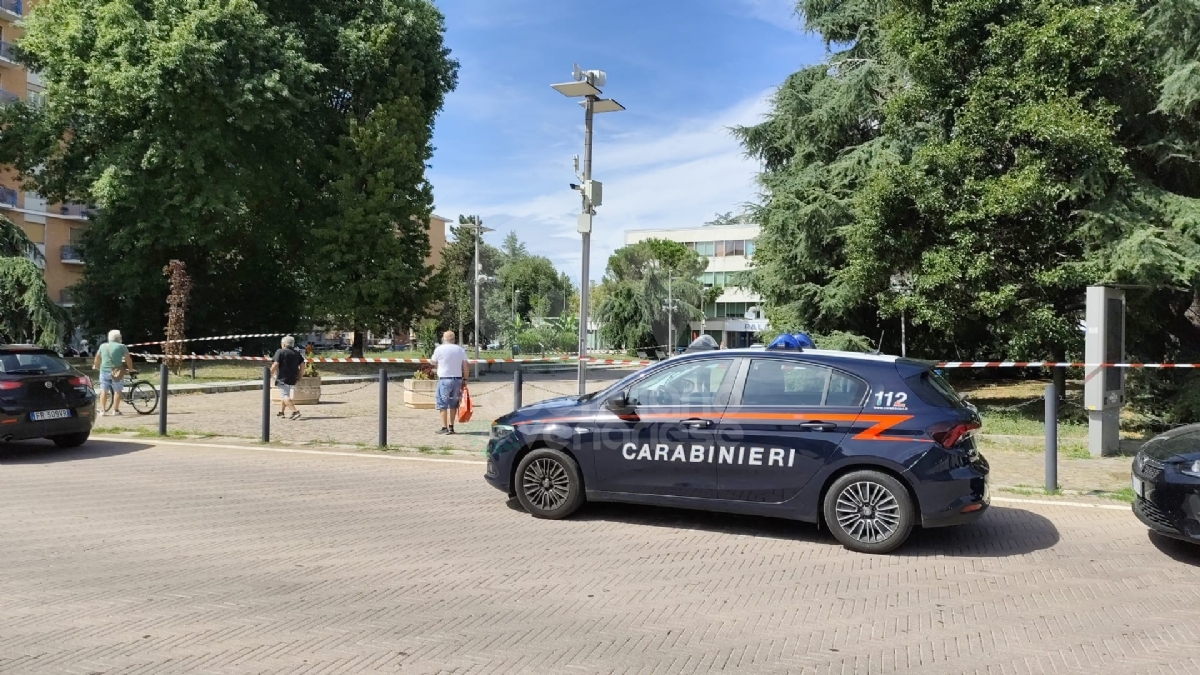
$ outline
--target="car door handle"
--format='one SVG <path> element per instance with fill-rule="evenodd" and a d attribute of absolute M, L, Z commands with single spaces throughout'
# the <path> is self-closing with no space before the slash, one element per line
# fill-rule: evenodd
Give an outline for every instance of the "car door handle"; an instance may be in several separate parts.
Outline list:
<path fill-rule="evenodd" d="M 685 427 L 696 429 L 713 427 L 713 420 L 694 418 L 688 418 L 690 419 L 681 420 L 679 424 Z"/>
<path fill-rule="evenodd" d="M 800 427 L 804 429 L 819 431 L 832 431 L 836 430 L 837 424 L 818 421 L 811 421 L 800 424 Z"/>

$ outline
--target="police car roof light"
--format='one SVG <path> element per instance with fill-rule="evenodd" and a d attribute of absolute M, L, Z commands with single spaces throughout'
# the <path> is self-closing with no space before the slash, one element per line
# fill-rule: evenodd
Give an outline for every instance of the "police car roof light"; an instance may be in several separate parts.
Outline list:
<path fill-rule="evenodd" d="M 788 334 L 784 333 L 775 338 L 766 348 L 769 350 L 784 350 L 801 351 L 806 348 L 815 348 L 815 345 L 809 336 L 805 333 Z"/>

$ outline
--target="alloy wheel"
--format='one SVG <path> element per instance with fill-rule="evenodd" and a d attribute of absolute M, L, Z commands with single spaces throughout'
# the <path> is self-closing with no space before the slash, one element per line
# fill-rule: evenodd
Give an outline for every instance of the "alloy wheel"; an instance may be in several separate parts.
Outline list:
<path fill-rule="evenodd" d="M 547 458 L 539 458 L 532 462 L 523 474 L 523 492 L 531 503 L 543 510 L 552 511 L 562 507 L 567 501 L 570 495 L 570 478 L 565 468 L 557 461 Z"/>
<path fill-rule="evenodd" d="M 844 532 L 858 541 L 871 544 L 882 542 L 892 536 L 900 525 L 901 513 L 900 505 L 892 492 L 877 482 L 859 481 L 846 486 L 838 496 L 836 504 L 836 515 L 839 525 Z"/>

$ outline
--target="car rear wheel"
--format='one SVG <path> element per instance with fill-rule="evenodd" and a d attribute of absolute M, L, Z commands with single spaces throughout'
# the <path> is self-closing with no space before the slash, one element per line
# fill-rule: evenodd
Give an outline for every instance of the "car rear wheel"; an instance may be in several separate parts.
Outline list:
<path fill-rule="evenodd" d="M 559 519 L 567 517 L 581 506 L 584 500 L 582 479 L 577 463 L 566 453 L 550 448 L 539 448 L 530 452 L 520 461 L 516 473 L 516 495 L 523 508 L 535 517 L 549 519 Z"/>
<path fill-rule="evenodd" d="M 76 433 L 56 436 L 50 438 L 58 448 L 65 448 L 78 447 L 88 440 L 90 433 L 85 431 Z"/>
<path fill-rule="evenodd" d="M 827 525 L 836 538 L 847 548 L 859 552 L 880 554 L 889 553 L 903 544 L 913 529 L 915 521 L 915 512 L 910 495 L 902 483 L 888 474 L 871 470 L 859 470 L 842 476 L 831 485 L 824 498 L 824 516 Z"/>

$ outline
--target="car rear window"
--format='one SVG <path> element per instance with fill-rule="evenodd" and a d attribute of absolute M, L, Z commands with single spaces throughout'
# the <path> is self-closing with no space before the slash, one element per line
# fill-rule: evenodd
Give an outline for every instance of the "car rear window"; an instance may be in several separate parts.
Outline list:
<path fill-rule="evenodd" d="M 71 368 L 64 360 L 52 354 L 37 352 L 0 352 L 0 374 L 54 374 L 68 372 Z"/>
<path fill-rule="evenodd" d="M 927 370 L 905 379 L 906 383 L 913 392 L 925 403 L 938 407 L 958 408 L 966 406 L 963 400 L 943 377 L 933 370 Z"/>

